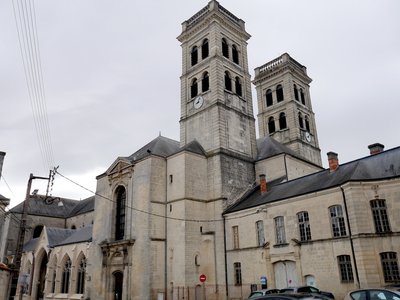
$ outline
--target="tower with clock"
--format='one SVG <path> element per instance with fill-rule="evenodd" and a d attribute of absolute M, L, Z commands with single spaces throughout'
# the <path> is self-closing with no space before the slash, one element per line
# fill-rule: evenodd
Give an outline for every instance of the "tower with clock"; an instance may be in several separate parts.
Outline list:
<path fill-rule="evenodd" d="M 207 152 L 221 152 L 250 159 L 256 158 L 256 139 L 251 92 L 251 81 L 248 69 L 247 50 L 247 40 L 251 37 L 245 30 L 244 22 L 225 9 L 216 1 L 211 1 L 205 8 L 182 24 L 182 32 L 178 38 L 181 43 L 183 56 L 181 83 L 181 106 L 180 133 L 181 147 L 196 139 Z"/>
<path fill-rule="evenodd" d="M 309 86 L 311 79 L 307 74 L 306 67 L 302 65 L 285 53 L 279 57 L 255 69 L 255 78 L 253 82 L 256 85 L 258 109 L 258 124 L 260 137 L 270 136 L 282 144 L 287 146 L 303 157 L 307 160 L 319 166 L 322 165 L 316 125 L 310 97 Z"/>

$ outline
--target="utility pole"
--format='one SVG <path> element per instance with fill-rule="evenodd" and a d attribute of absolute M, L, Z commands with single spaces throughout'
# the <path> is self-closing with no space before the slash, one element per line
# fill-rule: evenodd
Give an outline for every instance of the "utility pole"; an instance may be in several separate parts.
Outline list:
<path fill-rule="evenodd" d="M 12 274 L 11 287 L 10 300 L 16 295 L 17 288 L 19 275 L 19 271 L 21 266 L 21 260 L 24 242 L 27 225 L 26 226 L 27 221 L 27 217 L 29 208 L 29 203 L 32 183 L 33 179 L 37 179 L 50 180 L 50 176 L 48 177 L 43 177 L 35 176 L 31 173 L 29 177 L 26 194 L 25 200 L 23 204 L 23 209 L 20 224 L 18 236 L 16 252 L 12 269 L 13 270 Z M 22 288 L 19 295 L 19 299 L 22 299 Z"/>

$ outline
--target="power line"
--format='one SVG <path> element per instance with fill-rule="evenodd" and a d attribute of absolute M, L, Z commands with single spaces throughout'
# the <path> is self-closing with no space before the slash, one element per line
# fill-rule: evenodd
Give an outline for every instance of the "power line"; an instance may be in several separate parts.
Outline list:
<path fill-rule="evenodd" d="M 37 31 L 36 16 L 34 4 L 31 0 L 12 0 L 13 8 L 20 50 L 29 97 L 35 126 L 36 134 L 43 163 L 46 169 L 54 166 L 54 155 L 53 151 L 45 97 L 43 75 L 40 56 L 39 41 Z"/>
<path fill-rule="evenodd" d="M 204 223 L 222 222 L 225 220 L 223 219 L 200 220 L 194 219 L 189 219 L 173 217 L 166 216 L 146 211 L 133 207 L 128 204 L 124 205 L 130 209 L 134 211 L 135 211 L 149 215 L 167 219 L 179 221 L 189 222 Z M 93 191 L 86 187 L 69 178 L 62 174 L 57 170 L 55 170 L 55 174 L 56 173 L 65 179 L 72 183 L 89 192 L 106 200 L 111 202 L 116 203 L 116 201 Z M 228 218 L 231 219 L 236 219 L 246 217 L 255 214 L 257 214 L 257 212 L 253 212 L 248 214 L 240 216 Z"/>

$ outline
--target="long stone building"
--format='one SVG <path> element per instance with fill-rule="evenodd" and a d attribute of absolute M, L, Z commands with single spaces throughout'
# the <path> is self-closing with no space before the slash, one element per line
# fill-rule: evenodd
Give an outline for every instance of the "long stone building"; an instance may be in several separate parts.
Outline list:
<path fill-rule="evenodd" d="M 323 170 L 309 85 L 311 81 L 306 68 L 286 53 L 256 69 L 252 82 L 248 68 L 247 45 L 250 36 L 245 29 L 245 22 L 213 0 L 182 24 L 182 31 L 178 38 L 182 48 L 180 142 L 160 135 L 129 156 L 118 157 L 110 167 L 97 177 L 97 187 L 94 201 L 93 226 L 72 229 L 66 225 L 59 228 L 45 226 L 38 237 L 26 244 L 21 270 L 27 279 L 23 299 L 105 299 L 110 300 L 177 299 L 246 299 L 251 290 L 266 287 L 282 287 L 307 284 L 333 292 L 338 300 L 349 290 L 359 287 L 380 286 L 400 280 L 398 261 L 400 245 L 400 223 L 397 218 L 400 208 L 400 147 L 384 151 L 381 144 L 371 145 L 371 154 L 356 161 L 340 164 L 336 153 L 328 153 L 329 168 Z M 257 93 L 259 139 L 256 135 L 251 88 L 253 82 Z"/>

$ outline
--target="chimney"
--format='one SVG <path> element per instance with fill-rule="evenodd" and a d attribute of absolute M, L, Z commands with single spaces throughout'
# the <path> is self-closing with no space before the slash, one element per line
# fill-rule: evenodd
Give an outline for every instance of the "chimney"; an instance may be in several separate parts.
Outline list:
<path fill-rule="evenodd" d="M 384 151 L 384 145 L 383 145 L 379 143 L 375 143 L 368 146 L 368 147 L 370 151 L 370 155 L 372 155 L 380 153 Z"/>
<path fill-rule="evenodd" d="M 4 158 L 6 154 L 5 152 L 0 151 L 0 180 L 2 175 L 2 170 L 4 159 Z"/>
<path fill-rule="evenodd" d="M 333 172 L 338 168 L 339 164 L 338 158 L 338 154 L 334 152 L 328 152 L 327 154 L 328 158 L 329 168 L 331 172 Z"/>
<path fill-rule="evenodd" d="M 260 174 L 260 188 L 261 194 L 265 194 L 263 193 L 267 192 L 267 190 L 266 175 L 264 174 Z"/>

